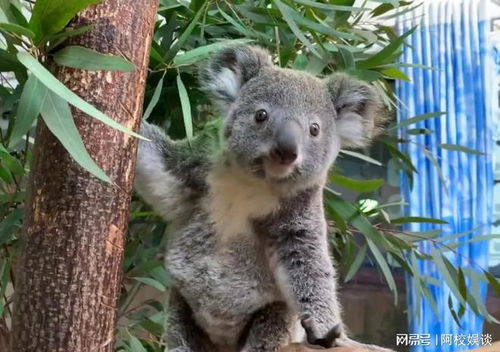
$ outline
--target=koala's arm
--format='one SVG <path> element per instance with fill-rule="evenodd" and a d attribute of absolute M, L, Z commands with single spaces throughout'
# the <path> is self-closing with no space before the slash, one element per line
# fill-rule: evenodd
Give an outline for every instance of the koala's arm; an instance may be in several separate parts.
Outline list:
<path fill-rule="evenodd" d="M 204 135 L 188 143 L 186 140 L 180 141 L 173 141 L 157 126 L 152 125 L 144 121 L 141 126 L 140 133 L 150 141 L 140 140 L 137 156 L 135 180 L 134 185 L 139 195 L 167 220 L 175 219 L 186 214 L 191 205 L 193 194 L 200 194 L 206 187 L 205 180 L 210 161 L 209 155 L 210 151 L 209 143 Z"/>
<path fill-rule="evenodd" d="M 282 215 L 281 224 L 271 227 L 268 240 L 269 245 L 268 249 L 270 264 L 273 269 L 278 285 L 289 305 L 295 308 L 300 318 L 308 317 L 309 329 L 315 337 L 323 339 L 333 332 L 340 336 L 345 336 L 344 328 L 341 319 L 341 313 L 336 290 L 336 273 L 329 254 L 325 222 L 322 209 L 321 196 L 317 195 L 316 200 L 308 205 L 291 203 L 287 208 L 281 210 Z M 307 337 L 311 340 L 311 336 Z"/>

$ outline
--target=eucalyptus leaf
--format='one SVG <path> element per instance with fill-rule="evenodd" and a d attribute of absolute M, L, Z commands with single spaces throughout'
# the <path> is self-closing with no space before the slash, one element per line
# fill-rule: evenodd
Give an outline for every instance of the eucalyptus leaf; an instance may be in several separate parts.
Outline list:
<path fill-rule="evenodd" d="M 21 63 L 49 89 L 72 105 L 78 108 L 87 114 L 92 116 L 102 122 L 120 131 L 142 139 L 146 139 L 118 123 L 79 97 L 58 80 L 44 67 L 37 60 L 27 53 L 18 53 L 17 57 Z"/>
<path fill-rule="evenodd" d="M 249 43 L 253 41 L 252 39 L 239 39 L 235 40 L 231 40 L 218 42 L 195 48 L 182 54 L 176 56 L 173 61 L 175 65 L 179 66 L 184 65 L 191 65 L 209 56 L 209 54 L 215 50 L 217 50 L 227 46 L 239 44 Z"/>
<path fill-rule="evenodd" d="M 363 263 L 366 256 L 367 246 L 365 243 L 358 252 L 345 277 L 344 282 L 347 282 L 351 280 L 359 270 L 359 269 Z"/>
<path fill-rule="evenodd" d="M 35 33 L 37 42 L 40 42 L 44 37 L 58 32 L 64 29 L 68 23 L 76 14 L 90 5 L 100 3 L 102 0 L 74 0 L 70 1 L 66 0 L 37 0 L 35 3 L 29 25 L 31 30 Z"/>
<path fill-rule="evenodd" d="M 27 37 L 31 39 L 35 38 L 35 34 L 30 30 L 17 24 L 5 23 L 0 23 L 0 31 L 3 31 L 9 33 L 13 33 L 18 35 Z"/>
<path fill-rule="evenodd" d="M 0 72 L 5 72 L 12 71 L 23 68 L 23 67 L 17 59 L 15 55 L 10 54 L 9 52 L 5 50 L 0 48 Z"/>
<path fill-rule="evenodd" d="M 103 54 L 91 49 L 80 46 L 67 46 L 56 52 L 53 56 L 56 63 L 60 65 L 75 68 L 89 70 L 125 71 L 127 72 L 131 72 L 135 70 L 135 65 L 129 61 L 120 57 L 106 54 Z"/>
<path fill-rule="evenodd" d="M 369 180 L 355 179 L 344 176 L 337 173 L 333 173 L 330 178 L 331 181 L 338 184 L 343 187 L 360 192 L 365 192 L 374 191 L 381 187 L 384 183 L 384 179 L 373 179 Z"/>
<path fill-rule="evenodd" d="M 191 107 L 188 94 L 184 84 L 179 74 L 177 77 L 177 81 L 178 93 L 180 98 L 182 109 L 184 124 L 186 135 L 189 140 L 193 138 L 193 128 L 191 112 Z"/>
<path fill-rule="evenodd" d="M 153 95 L 144 113 L 143 118 L 145 120 L 147 120 L 152 112 L 154 108 L 157 104 L 160 98 L 161 93 L 162 91 L 164 78 L 166 71 L 162 76 L 157 85 L 155 88 Z"/>
<path fill-rule="evenodd" d="M 484 153 L 480 151 L 470 148 L 461 145 L 453 144 L 440 144 L 439 146 L 444 149 L 452 151 L 457 151 L 471 154 L 480 155 L 484 155 Z"/>
<path fill-rule="evenodd" d="M 73 119 L 70 108 L 67 102 L 53 92 L 49 91 L 45 99 L 41 109 L 41 114 L 43 119 L 49 130 L 53 133 L 76 162 L 86 170 L 98 178 L 111 184 L 111 180 L 89 155 Z"/>
<path fill-rule="evenodd" d="M 420 115 L 407 119 L 404 120 L 392 127 L 392 129 L 405 127 L 416 123 L 422 121 L 429 119 L 434 118 L 440 117 L 446 114 L 445 112 L 434 112 L 432 113 L 428 113 Z"/>
<path fill-rule="evenodd" d="M 33 75 L 30 75 L 24 86 L 22 94 L 20 99 L 16 117 L 10 137 L 9 142 L 9 146 L 15 146 L 28 131 L 29 131 L 40 112 L 42 106 L 48 93 L 48 89 Z"/>

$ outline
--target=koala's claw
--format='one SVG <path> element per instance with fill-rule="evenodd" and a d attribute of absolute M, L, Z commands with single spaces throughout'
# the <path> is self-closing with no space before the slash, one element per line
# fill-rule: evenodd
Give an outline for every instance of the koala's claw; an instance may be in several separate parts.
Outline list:
<path fill-rule="evenodd" d="M 301 324 L 304 329 L 306 333 L 307 338 L 307 342 L 312 345 L 320 346 L 326 348 L 334 347 L 336 339 L 340 337 L 341 335 L 340 325 L 338 324 L 331 329 L 325 336 L 321 338 L 317 336 L 317 332 L 314 326 L 313 318 L 308 314 L 304 314 L 301 318 Z"/>

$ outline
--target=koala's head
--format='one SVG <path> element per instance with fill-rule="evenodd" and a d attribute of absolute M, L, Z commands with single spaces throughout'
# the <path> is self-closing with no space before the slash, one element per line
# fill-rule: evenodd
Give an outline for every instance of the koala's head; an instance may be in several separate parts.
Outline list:
<path fill-rule="evenodd" d="M 225 132 L 227 151 L 231 159 L 245 169 L 272 182 L 283 183 L 312 180 L 324 175 L 336 158 L 340 148 L 359 148 L 367 146 L 378 131 L 382 105 L 378 95 L 370 85 L 351 78 L 344 74 L 335 74 L 322 80 L 306 73 L 277 67 L 272 62 L 268 52 L 258 47 L 236 46 L 223 49 L 213 55 L 201 72 L 201 85 L 211 96 L 225 118 Z"/>

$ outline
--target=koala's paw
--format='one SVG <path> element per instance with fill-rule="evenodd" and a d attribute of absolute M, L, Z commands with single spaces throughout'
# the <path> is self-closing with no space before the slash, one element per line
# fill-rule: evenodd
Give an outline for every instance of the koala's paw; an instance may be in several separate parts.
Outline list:
<path fill-rule="evenodd" d="M 301 318 L 301 324 L 305 331 L 306 332 L 307 342 L 312 345 L 320 346 L 324 348 L 328 348 L 336 346 L 336 341 L 341 335 L 340 325 L 336 325 L 322 337 L 318 336 L 316 328 L 314 325 L 314 319 L 308 314 L 304 314 Z"/>

